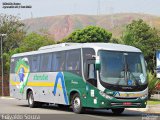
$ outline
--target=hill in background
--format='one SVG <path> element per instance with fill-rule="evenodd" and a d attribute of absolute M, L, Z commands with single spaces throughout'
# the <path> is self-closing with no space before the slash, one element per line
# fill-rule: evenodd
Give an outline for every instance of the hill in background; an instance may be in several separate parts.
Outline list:
<path fill-rule="evenodd" d="M 84 27 L 90 25 L 99 26 L 104 28 L 112 32 L 113 33 L 113 37 L 117 38 L 121 36 L 122 35 L 122 31 L 124 31 L 125 26 L 133 20 L 142 19 L 147 22 L 150 26 L 155 27 L 158 29 L 160 29 L 160 17 L 146 14 L 130 13 L 124 13 L 122 14 L 104 15 L 98 15 L 100 16 L 94 15 L 69 15 L 53 16 L 47 17 L 35 18 L 23 20 L 23 21 L 26 25 L 28 29 L 28 32 L 35 32 L 42 33 L 46 31 L 52 36 L 54 36 L 54 39 L 57 40 L 57 41 L 62 39 L 74 31 L 74 30 L 83 28 Z"/>

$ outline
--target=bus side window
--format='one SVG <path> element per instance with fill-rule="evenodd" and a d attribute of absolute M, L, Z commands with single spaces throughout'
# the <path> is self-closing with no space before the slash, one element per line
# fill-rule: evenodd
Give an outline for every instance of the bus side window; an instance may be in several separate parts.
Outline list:
<path fill-rule="evenodd" d="M 40 56 L 38 55 L 33 56 L 29 57 L 32 58 L 31 61 L 31 72 L 38 72 L 39 70 Z"/>
<path fill-rule="evenodd" d="M 66 53 L 66 70 L 72 72 L 73 73 L 77 73 L 75 74 L 81 75 L 81 53 L 80 49 L 75 49 L 73 50 L 68 50 Z"/>
<path fill-rule="evenodd" d="M 95 65 L 93 64 L 88 64 L 88 78 L 91 79 L 95 79 L 96 77 Z"/>
<path fill-rule="evenodd" d="M 47 72 L 51 71 L 51 67 L 52 55 L 51 53 L 44 53 L 46 54 L 42 54 L 41 57 L 41 62 L 40 67 L 41 65 L 40 70 L 42 72 Z"/>
<path fill-rule="evenodd" d="M 88 60 L 92 60 L 94 58 L 91 56 L 95 55 L 95 50 L 92 48 L 84 48 L 82 49 L 83 53 L 82 51 L 83 55 L 83 70 L 84 74 L 83 72 L 86 82 L 88 78 L 88 71 L 87 73 L 88 69 L 88 63 L 89 65 Z M 94 63 L 93 61 L 92 63 Z M 90 64 L 91 64 L 91 63 L 90 62 Z"/>
<path fill-rule="evenodd" d="M 88 65 L 87 77 L 88 76 L 87 82 L 88 82 L 94 86 L 97 87 L 97 82 L 96 73 L 95 64 L 91 63 L 89 64 Z"/>
<path fill-rule="evenodd" d="M 52 63 L 52 71 L 64 71 L 65 61 L 65 53 L 63 52 L 55 52 L 54 54 L 53 52 Z"/>

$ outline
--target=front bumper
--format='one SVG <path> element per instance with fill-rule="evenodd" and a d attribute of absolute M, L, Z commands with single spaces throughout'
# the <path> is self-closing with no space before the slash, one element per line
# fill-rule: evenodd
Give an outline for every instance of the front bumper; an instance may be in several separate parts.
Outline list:
<path fill-rule="evenodd" d="M 143 99 L 139 98 L 135 98 L 131 99 L 123 98 L 124 99 L 120 98 L 122 99 L 118 98 L 114 98 L 110 99 L 101 100 L 99 105 L 100 105 L 101 108 L 146 108 L 147 102 L 147 97 Z"/>

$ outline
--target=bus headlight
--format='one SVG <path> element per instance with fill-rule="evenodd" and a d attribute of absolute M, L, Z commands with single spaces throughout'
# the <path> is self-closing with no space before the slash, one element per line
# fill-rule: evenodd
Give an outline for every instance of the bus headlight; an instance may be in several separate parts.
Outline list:
<path fill-rule="evenodd" d="M 108 95 L 105 93 L 101 91 L 100 90 L 99 94 L 107 99 L 112 99 L 113 97 Z"/>
<path fill-rule="evenodd" d="M 145 94 L 139 98 L 143 99 L 146 99 L 148 96 L 148 94 Z"/>

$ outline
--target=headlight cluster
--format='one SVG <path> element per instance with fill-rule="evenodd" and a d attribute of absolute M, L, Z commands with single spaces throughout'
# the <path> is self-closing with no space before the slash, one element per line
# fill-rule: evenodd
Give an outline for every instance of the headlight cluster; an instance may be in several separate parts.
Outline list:
<path fill-rule="evenodd" d="M 114 97 L 112 97 L 101 91 L 100 90 L 99 94 L 104 97 L 108 99 L 112 99 Z"/>
<path fill-rule="evenodd" d="M 144 99 L 148 97 L 148 94 L 146 94 L 142 96 L 139 98 Z"/>

